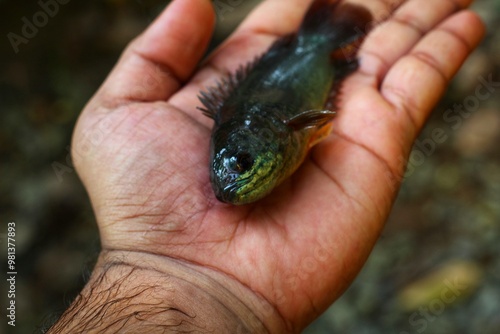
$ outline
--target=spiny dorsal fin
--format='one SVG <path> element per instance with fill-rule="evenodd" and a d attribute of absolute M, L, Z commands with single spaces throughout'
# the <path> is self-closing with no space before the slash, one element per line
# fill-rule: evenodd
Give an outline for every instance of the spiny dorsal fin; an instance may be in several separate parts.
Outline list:
<path fill-rule="evenodd" d="M 221 110 L 223 107 L 225 102 L 253 68 L 260 57 L 245 65 L 241 65 L 234 73 L 230 73 L 224 78 L 217 82 L 215 86 L 209 88 L 205 91 L 201 91 L 198 97 L 204 107 L 197 107 L 197 109 L 201 110 L 204 115 L 212 119 L 217 123 L 219 119 Z"/>
<path fill-rule="evenodd" d="M 297 131 L 307 128 L 312 127 L 321 127 L 331 121 L 336 113 L 332 111 L 328 110 L 310 110 L 301 113 L 285 121 L 286 125 Z"/>

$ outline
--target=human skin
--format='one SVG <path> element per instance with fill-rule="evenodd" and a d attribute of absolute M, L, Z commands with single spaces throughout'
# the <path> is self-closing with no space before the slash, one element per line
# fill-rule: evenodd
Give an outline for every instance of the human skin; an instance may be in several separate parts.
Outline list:
<path fill-rule="evenodd" d="M 131 42 L 107 79 L 82 112 L 74 132 L 72 151 L 75 166 L 87 190 L 94 209 L 102 240 L 102 252 L 86 288 L 48 333 L 160 332 L 181 331 L 244 333 L 268 332 L 272 333 L 299 332 L 337 299 L 352 281 L 368 257 L 383 227 L 395 198 L 413 142 L 453 76 L 484 35 L 484 26 L 476 14 L 465 9 L 471 0 L 363 1 L 378 21 L 359 51 L 360 68 L 343 83 L 332 134 L 314 148 L 299 170 L 268 197 L 254 204 L 237 207 L 217 202 L 211 189 L 208 174 L 208 148 L 212 122 L 195 108 L 200 105 L 197 94 L 231 71 L 265 51 L 278 37 L 297 29 L 311 0 L 268 0 L 261 4 L 219 48 L 200 67 L 196 67 L 204 53 L 212 32 L 215 16 L 209 0 L 174 0 L 144 33 Z M 381 22 L 393 10 L 393 15 Z"/>

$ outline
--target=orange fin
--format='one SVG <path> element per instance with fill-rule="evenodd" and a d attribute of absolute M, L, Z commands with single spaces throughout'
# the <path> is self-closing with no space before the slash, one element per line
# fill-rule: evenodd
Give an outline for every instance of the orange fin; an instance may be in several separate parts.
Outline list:
<path fill-rule="evenodd" d="M 315 145 L 326 138 L 331 132 L 332 128 L 332 123 L 327 123 L 327 124 L 319 128 L 312 136 L 308 144 L 309 148 Z"/>

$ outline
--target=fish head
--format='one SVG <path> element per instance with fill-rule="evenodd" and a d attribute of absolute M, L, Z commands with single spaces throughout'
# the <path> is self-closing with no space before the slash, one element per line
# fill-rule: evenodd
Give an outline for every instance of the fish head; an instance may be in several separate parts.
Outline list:
<path fill-rule="evenodd" d="M 268 128 L 263 131 L 257 131 L 244 127 L 239 127 L 234 124 L 223 124 L 213 133 L 211 145 L 210 174 L 212 186 L 216 196 L 220 201 L 237 205 L 247 204 L 255 201 L 270 193 L 280 180 L 284 162 L 282 140 Z"/>

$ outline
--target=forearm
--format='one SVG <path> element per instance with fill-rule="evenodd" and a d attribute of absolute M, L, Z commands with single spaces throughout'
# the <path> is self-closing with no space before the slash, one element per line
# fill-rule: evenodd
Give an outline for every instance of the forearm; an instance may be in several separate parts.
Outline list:
<path fill-rule="evenodd" d="M 218 333 L 286 333 L 283 322 L 272 306 L 254 293 L 231 278 L 216 271 L 160 256 L 134 252 L 111 251 L 102 253 L 91 277 L 85 288 L 58 321 L 49 329 L 48 333 L 157 333 L 180 332 Z"/>

